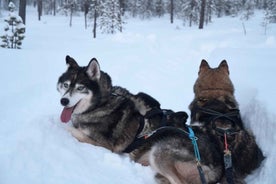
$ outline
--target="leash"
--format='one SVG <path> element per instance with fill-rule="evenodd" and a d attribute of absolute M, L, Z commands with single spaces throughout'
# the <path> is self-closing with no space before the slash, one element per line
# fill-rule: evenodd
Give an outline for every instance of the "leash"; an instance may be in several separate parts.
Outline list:
<path fill-rule="evenodd" d="M 189 131 L 189 137 L 191 140 L 194 147 L 194 151 L 197 163 L 197 168 L 200 176 L 201 182 L 203 184 L 207 184 L 204 174 L 203 169 L 202 169 L 200 161 L 201 161 L 199 149 L 197 143 L 197 139 L 199 138 L 195 137 L 195 136 L 194 132 L 190 126 L 187 126 L 187 127 Z"/>

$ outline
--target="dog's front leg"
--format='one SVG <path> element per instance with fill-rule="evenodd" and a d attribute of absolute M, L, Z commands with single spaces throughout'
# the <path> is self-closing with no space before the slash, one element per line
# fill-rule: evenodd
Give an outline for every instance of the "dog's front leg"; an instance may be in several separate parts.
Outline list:
<path fill-rule="evenodd" d="M 71 135 L 74 137 L 79 141 L 85 143 L 91 144 L 95 146 L 98 146 L 103 147 L 114 152 L 113 149 L 113 147 L 107 143 L 101 143 L 101 144 L 95 141 L 89 137 L 83 132 L 81 130 L 71 126 L 69 126 L 68 128 L 67 126 L 67 130 L 71 133 Z"/>
<path fill-rule="evenodd" d="M 81 131 L 80 130 L 75 128 L 71 126 L 69 126 L 67 127 L 67 131 L 69 131 L 73 137 L 75 137 L 78 141 L 90 144 L 97 146 L 98 146 L 98 143 L 94 141 L 91 139 Z"/>

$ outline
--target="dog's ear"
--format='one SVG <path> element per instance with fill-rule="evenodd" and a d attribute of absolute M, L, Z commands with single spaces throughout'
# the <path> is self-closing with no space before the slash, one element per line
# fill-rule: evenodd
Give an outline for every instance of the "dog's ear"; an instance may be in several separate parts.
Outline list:
<path fill-rule="evenodd" d="M 99 80 L 100 78 L 101 73 L 100 68 L 98 61 L 94 58 L 92 59 L 91 59 L 87 67 L 86 72 L 90 79 L 95 80 Z"/>
<path fill-rule="evenodd" d="M 66 61 L 66 63 L 68 67 L 68 69 L 74 68 L 78 68 L 79 66 L 75 60 L 69 56 L 67 55 L 65 59 Z"/>
<path fill-rule="evenodd" d="M 220 65 L 218 67 L 219 69 L 224 71 L 229 74 L 229 70 L 228 65 L 226 60 L 222 60 L 224 61 L 221 61 Z"/>
<path fill-rule="evenodd" d="M 199 74 L 204 71 L 208 69 L 210 69 L 210 67 L 207 61 L 203 59 L 201 62 L 199 69 L 198 75 Z"/>

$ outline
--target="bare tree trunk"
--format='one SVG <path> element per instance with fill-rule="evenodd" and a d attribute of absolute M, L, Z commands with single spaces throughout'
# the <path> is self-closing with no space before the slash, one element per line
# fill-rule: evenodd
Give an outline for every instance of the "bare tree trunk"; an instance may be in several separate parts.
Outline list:
<path fill-rule="evenodd" d="M 85 29 L 87 29 L 87 13 L 84 13 L 85 25 Z"/>
<path fill-rule="evenodd" d="M 54 0 L 53 3 L 53 14 L 55 17 L 56 13 L 56 0 Z"/>
<path fill-rule="evenodd" d="M 89 11 L 89 8 L 90 4 L 88 0 L 86 0 L 84 4 L 84 11 L 85 25 L 85 29 L 87 29 L 87 15 Z"/>
<path fill-rule="evenodd" d="M 173 25 L 174 17 L 174 0 L 170 0 L 170 20 Z"/>
<path fill-rule="evenodd" d="M 125 0 L 119 0 L 119 3 L 122 16 L 123 16 L 125 12 L 125 8 L 126 4 L 125 5 Z"/>
<path fill-rule="evenodd" d="M 37 0 L 38 16 L 38 17 L 39 22 L 41 20 L 42 12 L 42 0 Z"/>
<path fill-rule="evenodd" d="M 192 12 L 189 17 L 189 27 L 192 27 L 192 16 L 193 18 Z"/>
<path fill-rule="evenodd" d="M 93 32 L 93 38 L 96 38 L 96 34 L 97 22 L 97 2 L 95 2 L 94 15 L 94 19 Z"/>
<path fill-rule="evenodd" d="M 14 47 L 15 41 L 14 39 L 15 39 L 13 35 L 12 37 L 11 40 L 12 38 L 11 43 L 11 48 L 16 48 Z M 14 23 L 12 23 L 12 32 L 14 35 Z"/>
<path fill-rule="evenodd" d="M 69 26 L 72 27 L 72 21 L 73 13 L 74 5 L 72 3 L 70 6 L 70 21 Z"/>
<path fill-rule="evenodd" d="M 243 32 L 244 30 L 244 34 L 245 36 L 247 32 L 246 29 L 244 22 L 242 22 Z"/>
<path fill-rule="evenodd" d="M 23 23 L 26 24 L 26 0 L 20 0 L 19 5 L 19 15 L 22 19 Z"/>
<path fill-rule="evenodd" d="M 206 4 L 206 0 L 201 0 L 201 5 L 200 16 L 199 25 L 199 29 L 203 29 L 204 24 L 205 10 Z"/>

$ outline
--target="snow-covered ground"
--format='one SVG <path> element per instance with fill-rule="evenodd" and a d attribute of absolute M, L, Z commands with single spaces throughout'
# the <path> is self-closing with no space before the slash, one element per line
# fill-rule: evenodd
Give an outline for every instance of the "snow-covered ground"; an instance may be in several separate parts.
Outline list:
<path fill-rule="evenodd" d="M 85 30 L 83 17 L 73 17 L 73 27 L 69 28 L 69 18 L 62 17 L 43 16 L 39 23 L 35 10 L 29 9 L 27 14 L 26 37 L 20 50 L 0 49 L 0 58 L 1 62 L 0 81 L 1 86 L 0 95 L 0 184 L 7 184 L 18 183 L 25 184 L 29 183 L 44 184 L 104 184 L 108 183 L 121 184 L 154 184 L 154 174 L 150 168 L 141 166 L 130 161 L 127 156 L 114 154 L 102 148 L 80 143 L 65 130 L 65 125 L 60 122 L 59 117 L 62 108 L 59 103 L 59 95 L 56 90 L 56 82 L 61 73 L 65 71 L 66 67 L 64 59 L 66 55 L 72 56 L 82 65 L 87 65 L 91 57 L 96 57 L 100 63 L 102 70 L 110 74 L 113 80 L 113 84 L 125 87 L 134 93 L 141 91 L 148 93 L 160 101 L 163 108 L 169 108 L 176 111 L 184 110 L 189 113 L 188 106 L 193 98 L 193 85 L 196 79 L 199 65 L 202 58 L 206 59 L 212 67 L 216 67 L 222 59 L 226 59 L 230 68 L 230 75 L 236 89 L 235 93 L 247 126 L 253 131 L 267 158 L 260 169 L 246 179 L 249 184 L 274 184 L 276 180 L 274 172 L 276 168 L 276 133 L 276 117 L 275 113 L 276 105 L 274 97 L 276 93 L 275 81 L 276 60 L 276 24 L 270 24 L 266 36 L 261 26 L 262 18 L 261 12 L 257 13 L 251 20 L 245 23 L 248 35 L 244 36 L 241 19 L 228 17 L 217 19 L 202 30 L 195 28 L 183 27 L 181 20 L 171 25 L 168 18 L 154 19 L 143 21 L 136 19 L 128 19 L 123 32 L 113 35 L 103 35 L 99 34 L 97 39 L 92 39 L 92 28 Z M 0 28 L 2 29 L 3 21 L 3 16 L 0 20 Z"/>

